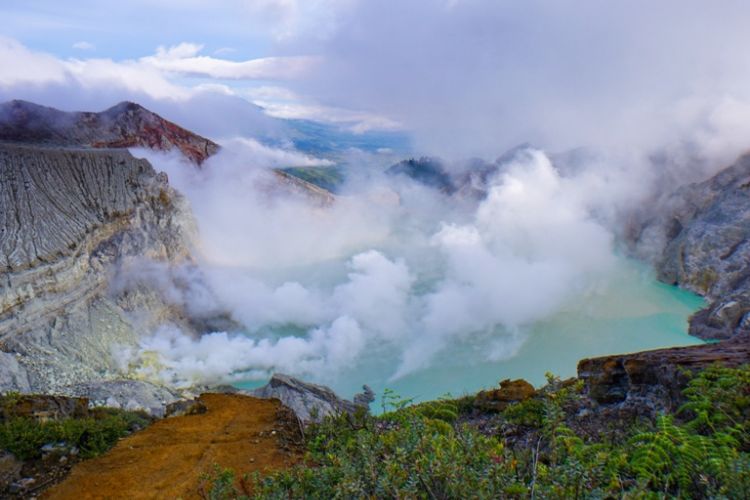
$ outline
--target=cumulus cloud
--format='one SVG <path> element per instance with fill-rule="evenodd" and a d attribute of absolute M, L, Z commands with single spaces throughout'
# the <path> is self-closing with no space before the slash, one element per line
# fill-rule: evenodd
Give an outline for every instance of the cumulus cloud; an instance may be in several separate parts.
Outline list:
<path fill-rule="evenodd" d="M 6 68 L 14 68 L 13 71 L 3 71 L 0 75 L 0 86 L 9 87 L 27 85 L 44 85 L 50 83 L 60 83 L 65 81 L 68 75 L 64 64 L 56 58 L 50 55 L 31 51 L 15 40 L 0 36 L 0 63 Z"/>
<path fill-rule="evenodd" d="M 307 56 L 283 57 L 269 57 L 243 61 L 232 61 L 199 54 L 204 46 L 190 43 L 182 43 L 176 46 L 166 47 L 159 47 L 155 55 L 141 58 L 139 62 L 165 72 L 222 79 L 241 80 L 279 80 L 299 78 L 304 76 L 316 63 L 316 58 Z"/>
<path fill-rule="evenodd" d="M 136 59 L 114 60 L 106 58 L 83 58 L 61 59 L 45 53 L 31 50 L 14 39 L 0 36 L 0 63 L 17 69 L 0 74 L 0 99 L 24 99 L 69 110 L 95 110 L 104 109 L 122 100 L 136 101 L 197 132 L 216 138 L 243 136 L 267 137 L 274 134 L 278 140 L 282 125 L 260 117 L 263 113 L 274 118 L 310 119 L 343 125 L 357 132 L 399 128 L 399 124 L 376 113 L 369 113 L 322 105 L 306 97 L 271 83 L 301 78 L 319 63 L 318 57 L 308 56 L 271 57 L 242 61 L 235 61 L 200 55 L 203 45 L 188 43 L 158 48 L 156 54 Z M 248 87 L 229 86 L 228 81 L 243 81 Z M 189 76 L 202 77 L 192 84 Z M 253 87 L 255 81 L 265 82 L 257 88 Z"/>

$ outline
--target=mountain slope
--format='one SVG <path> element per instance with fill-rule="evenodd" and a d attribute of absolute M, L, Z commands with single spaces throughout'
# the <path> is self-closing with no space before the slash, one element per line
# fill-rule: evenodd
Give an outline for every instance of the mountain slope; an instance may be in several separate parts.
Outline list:
<path fill-rule="evenodd" d="M 61 146 L 104 148 L 144 147 L 162 151 L 178 150 L 194 163 L 199 164 L 218 151 L 219 146 L 213 142 L 189 131 L 132 102 L 122 102 L 102 112 L 66 112 L 24 101 L 16 100 L 0 104 L 0 140 Z"/>

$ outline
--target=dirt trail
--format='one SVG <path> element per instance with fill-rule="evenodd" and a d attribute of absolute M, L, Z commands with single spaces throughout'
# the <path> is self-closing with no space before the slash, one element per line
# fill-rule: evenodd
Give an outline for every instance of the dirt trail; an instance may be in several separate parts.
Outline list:
<path fill-rule="evenodd" d="M 201 474 L 211 470 L 214 464 L 234 469 L 238 477 L 253 471 L 265 472 L 288 467 L 299 459 L 299 454 L 282 444 L 286 436 L 293 440 L 296 423 L 289 419 L 289 412 L 276 400 L 265 400 L 231 394 L 206 394 L 200 397 L 208 411 L 203 414 L 170 418 L 159 421 L 144 430 L 124 439 L 105 455 L 76 465 L 67 479 L 44 493 L 43 498 L 50 499 L 186 499 L 199 498 Z"/>

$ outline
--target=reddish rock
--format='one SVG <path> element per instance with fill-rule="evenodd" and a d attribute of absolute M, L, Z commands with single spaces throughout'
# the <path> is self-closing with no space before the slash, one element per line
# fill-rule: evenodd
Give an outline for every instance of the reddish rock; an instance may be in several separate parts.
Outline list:
<path fill-rule="evenodd" d="M 220 148 L 217 144 L 187 130 L 132 102 L 123 102 L 102 112 L 66 112 L 24 101 L 15 100 L 0 105 L 0 140 L 41 144 L 103 148 L 118 148 L 141 147 L 162 151 L 179 150 L 186 158 L 199 165 Z"/>

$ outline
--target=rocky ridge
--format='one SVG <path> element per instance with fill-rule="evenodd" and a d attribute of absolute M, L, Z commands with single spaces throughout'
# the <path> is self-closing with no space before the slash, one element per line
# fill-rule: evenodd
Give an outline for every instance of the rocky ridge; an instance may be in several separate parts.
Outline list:
<path fill-rule="evenodd" d="M 102 112 L 67 112 L 21 100 L 0 103 L 0 140 L 70 147 L 115 148 L 143 147 L 154 150 L 165 151 L 177 150 L 194 163 L 199 164 L 218 151 L 219 147 L 216 143 L 191 132 L 132 102 L 122 102 Z"/>

